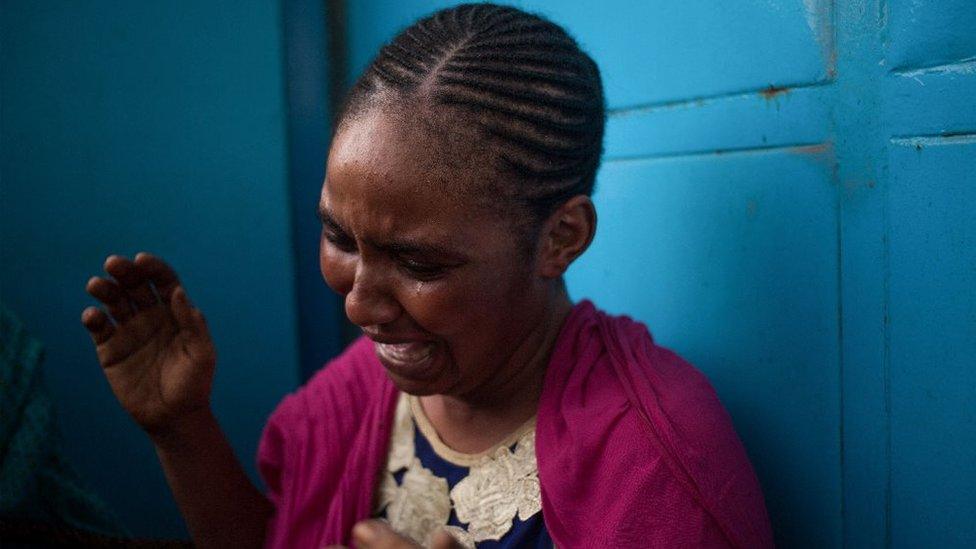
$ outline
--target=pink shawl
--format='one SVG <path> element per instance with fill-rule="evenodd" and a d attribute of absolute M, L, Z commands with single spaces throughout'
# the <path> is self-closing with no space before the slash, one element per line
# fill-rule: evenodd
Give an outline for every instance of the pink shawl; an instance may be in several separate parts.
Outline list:
<path fill-rule="evenodd" d="M 576 305 L 563 326 L 548 368 L 537 416 L 536 449 L 545 524 L 558 547 L 773 547 L 772 536 L 761 489 L 730 419 L 705 377 L 673 352 L 654 344 L 644 325 L 625 317 L 608 316 L 585 300 Z M 333 543 L 348 543 L 352 525 L 372 515 L 374 490 L 386 458 L 397 391 L 374 355 L 372 342 L 362 337 L 300 389 L 284 398 L 267 422 L 258 450 L 258 468 L 277 511 L 268 523 L 267 548 L 318 547 Z"/>

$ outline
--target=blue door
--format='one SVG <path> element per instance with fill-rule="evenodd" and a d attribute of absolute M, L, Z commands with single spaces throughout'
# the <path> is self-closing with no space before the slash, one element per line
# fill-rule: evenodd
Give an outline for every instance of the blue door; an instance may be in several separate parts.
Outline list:
<path fill-rule="evenodd" d="M 600 218 L 596 241 L 568 275 L 573 298 L 588 297 L 612 312 L 629 314 L 647 323 L 658 342 L 679 352 L 708 374 L 734 419 L 762 481 L 779 545 L 791 547 L 976 547 L 976 27 L 976 5 L 969 0 L 876 0 L 836 3 L 829 0 L 741 0 L 734 2 L 682 0 L 575 2 L 536 0 L 517 4 L 549 16 L 572 32 L 602 68 L 610 111 L 605 158 L 595 197 Z M 414 19 L 451 2 L 373 0 L 349 3 L 350 77 L 355 77 L 387 38 Z"/>

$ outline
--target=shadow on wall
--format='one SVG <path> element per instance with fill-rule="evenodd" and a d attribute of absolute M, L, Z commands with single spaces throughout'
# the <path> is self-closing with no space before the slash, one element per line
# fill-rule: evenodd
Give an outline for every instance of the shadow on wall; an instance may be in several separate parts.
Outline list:
<path fill-rule="evenodd" d="M 206 313 L 219 354 L 213 406 L 231 442 L 253 479 L 255 447 L 264 421 L 281 396 L 297 385 L 299 369 L 293 246 L 287 167 L 285 77 L 280 5 L 276 2 L 191 3 L 46 2 L 4 1 L 0 20 L 2 115 L 0 229 L 3 244 L 0 280 L 4 299 L 47 349 L 46 371 L 51 397 L 61 423 L 66 456 L 138 536 L 181 537 L 187 535 L 150 443 L 118 405 L 100 371 L 90 338 L 78 321 L 82 310 L 93 303 L 84 290 L 87 279 L 102 272 L 102 262 L 111 253 L 132 255 L 141 250 L 153 252 L 176 266 L 192 300 Z"/>

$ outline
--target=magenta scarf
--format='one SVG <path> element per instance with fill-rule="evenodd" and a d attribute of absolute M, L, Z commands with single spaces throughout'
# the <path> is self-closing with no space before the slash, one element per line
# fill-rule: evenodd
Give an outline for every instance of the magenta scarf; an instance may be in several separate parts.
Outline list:
<path fill-rule="evenodd" d="M 561 330 L 546 375 L 537 417 L 536 448 L 545 524 L 557 547 L 773 547 L 772 536 L 761 489 L 732 423 L 706 378 L 674 353 L 654 344 L 644 325 L 625 317 L 608 316 L 585 300 L 574 307 Z M 373 515 L 374 490 L 386 460 L 397 391 L 376 358 L 371 341 L 362 337 L 296 392 L 286 396 L 267 422 L 258 450 L 258 467 L 276 511 L 268 526 L 266 546 L 277 548 L 312 547 L 349 542 L 352 525 Z"/>

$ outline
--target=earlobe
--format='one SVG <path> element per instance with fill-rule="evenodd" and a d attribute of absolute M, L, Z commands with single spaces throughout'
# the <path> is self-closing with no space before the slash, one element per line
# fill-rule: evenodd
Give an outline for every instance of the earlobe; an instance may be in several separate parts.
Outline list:
<path fill-rule="evenodd" d="M 588 248 L 595 234 L 596 224 L 596 213 L 591 199 L 584 195 L 577 195 L 561 205 L 547 220 L 544 232 L 543 256 L 541 263 L 542 270 L 541 275 L 547 278 L 561 277 L 572 263 Z"/>

